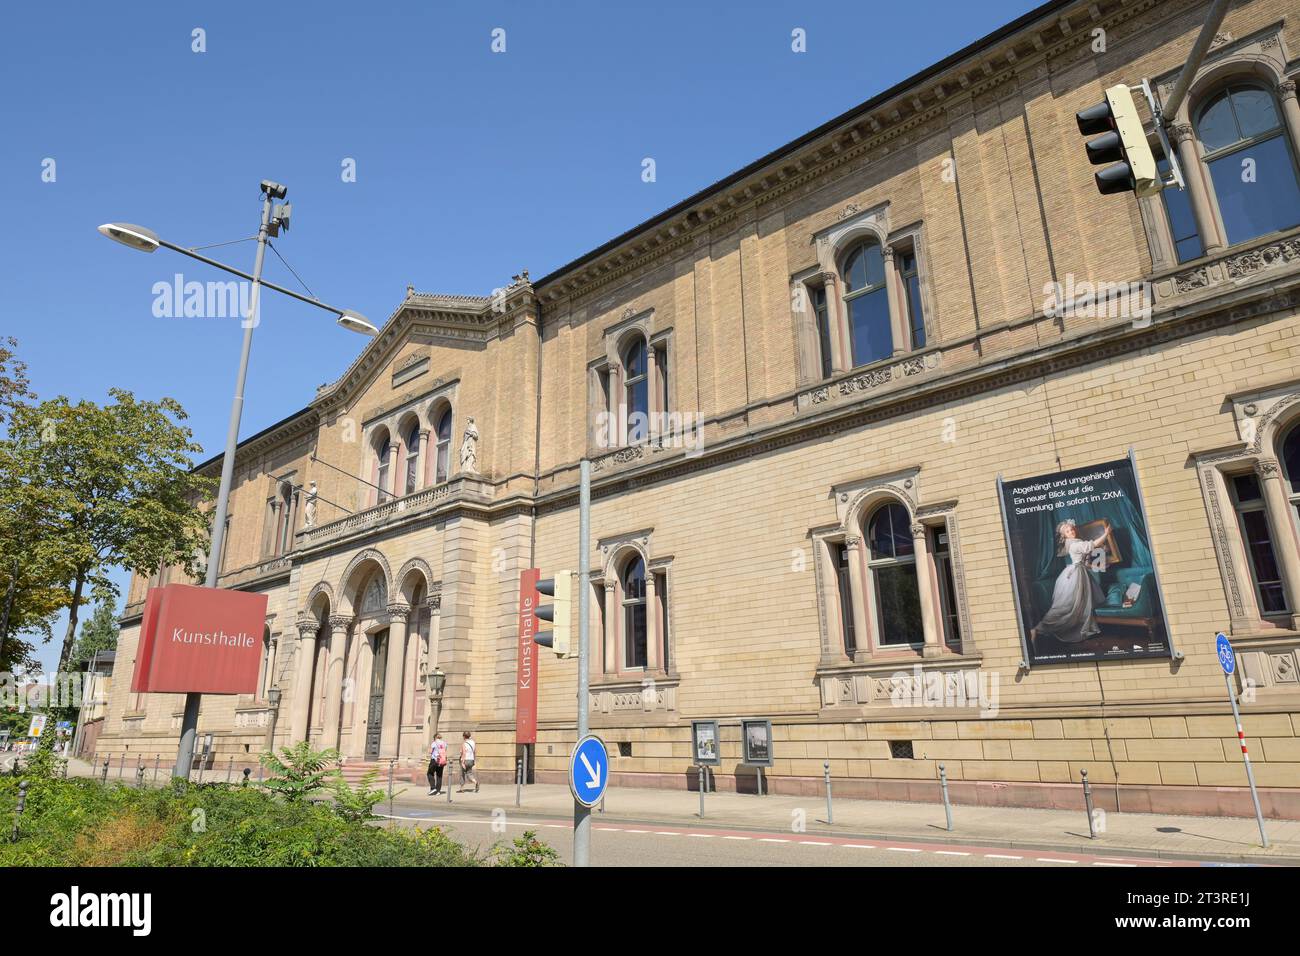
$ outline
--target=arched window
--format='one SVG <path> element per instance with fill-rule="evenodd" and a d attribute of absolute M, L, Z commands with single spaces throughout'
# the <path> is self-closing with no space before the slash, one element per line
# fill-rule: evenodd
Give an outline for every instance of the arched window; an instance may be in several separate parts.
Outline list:
<path fill-rule="evenodd" d="M 1229 245 L 1300 224 L 1300 189 L 1293 157 L 1274 97 L 1266 90 L 1254 85 L 1230 84 L 1201 106 L 1195 123 Z"/>
<path fill-rule="evenodd" d="M 406 436 L 405 449 L 405 469 L 404 494 L 412 494 L 418 487 L 418 459 L 420 447 L 420 428 L 418 420 L 410 426 Z"/>
<path fill-rule="evenodd" d="M 1297 529 L 1300 529 L 1300 423 L 1296 423 L 1290 430 L 1281 443 L 1281 452 L 1280 456 L 1285 480 L 1284 489 L 1290 501 L 1292 516 L 1295 521 Z"/>
<path fill-rule="evenodd" d="M 924 640 L 915 554 L 908 511 L 899 503 L 887 503 L 878 507 L 870 516 L 867 523 L 868 567 L 872 581 L 879 639 L 882 645 L 922 644 Z"/>
<path fill-rule="evenodd" d="M 625 668 L 630 669 L 647 667 L 648 644 L 645 566 L 641 558 L 637 556 L 627 562 L 622 575 L 623 635 Z"/>
<path fill-rule="evenodd" d="M 434 483 L 438 484 L 447 481 L 449 476 L 450 447 L 452 426 L 452 411 L 449 406 L 442 412 L 437 421 L 435 432 L 436 449 Z"/>
<path fill-rule="evenodd" d="M 391 497 L 391 488 L 389 482 L 389 462 L 391 450 L 391 442 L 386 432 L 377 449 L 377 455 L 376 484 L 379 490 L 377 495 L 378 503 L 382 503 Z"/>
<path fill-rule="evenodd" d="M 853 364 L 856 368 L 893 355 L 893 343 L 888 292 L 885 283 L 885 268 L 881 247 L 873 241 L 857 244 L 843 259 L 842 273 Z"/>
<path fill-rule="evenodd" d="M 645 341 L 638 335 L 625 349 L 622 356 L 624 375 L 624 399 L 627 417 L 627 444 L 634 444 L 648 438 L 649 390 L 647 351 Z"/>

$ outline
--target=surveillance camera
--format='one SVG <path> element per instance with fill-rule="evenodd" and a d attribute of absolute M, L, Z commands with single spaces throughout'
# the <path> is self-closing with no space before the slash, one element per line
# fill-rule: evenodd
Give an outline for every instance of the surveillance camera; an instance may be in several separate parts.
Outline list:
<path fill-rule="evenodd" d="M 280 200 L 284 199 L 287 193 L 287 187 L 281 184 L 268 180 L 261 181 L 261 188 L 264 193 L 268 194 L 274 199 Z"/>

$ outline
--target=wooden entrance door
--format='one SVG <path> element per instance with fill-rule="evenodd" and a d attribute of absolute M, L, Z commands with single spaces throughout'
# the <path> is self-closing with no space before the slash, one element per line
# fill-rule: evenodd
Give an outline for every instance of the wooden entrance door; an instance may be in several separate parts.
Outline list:
<path fill-rule="evenodd" d="M 365 760 L 378 760 L 380 753 L 380 742 L 382 730 L 383 708 L 388 647 L 388 629 L 376 633 L 373 638 L 375 645 L 372 661 L 365 752 Z"/>

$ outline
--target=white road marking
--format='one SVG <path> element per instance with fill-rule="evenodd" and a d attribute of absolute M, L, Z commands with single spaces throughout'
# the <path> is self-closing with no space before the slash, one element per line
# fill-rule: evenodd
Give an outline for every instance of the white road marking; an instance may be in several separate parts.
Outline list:
<path fill-rule="evenodd" d="M 695 838 L 713 838 L 715 834 L 701 833 L 690 833 L 689 836 Z"/>
<path fill-rule="evenodd" d="M 805 841 L 797 841 L 804 845 L 821 846 L 829 846 L 833 845 L 829 842 L 815 841 L 803 840 Z"/>
<path fill-rule="evenodd" d="M 1132 863 L 1104 862 L 1105 861 L 1093 861 L 1092 865 L 1100 866 L 1121 867 L 1130 867 L 1135 868 L 1138 864 Z"/>
<path fill-rule="evenodd" d="M 747 841 L 753 838 L 746 836 L 731 835 L 723 836 L 723 839 L 730 840 L 738 840 Z"/>
<path fill-rule="evenodd" d="M 984 854 L 985 858 L 1021 860 L 1024 857 L 1015 855 L 995 854 Z"/>
<path fill-rule="evenodd" d="M 626 832 L 631 833 L 644 834 L 650 832 L 646 830 L 640 829 L 627 829 Z"/>
<path fill-rule="evenodd" d="M 672 836 L 681 835 L 678 831 L 654 831 L 654 835 L 668 835 Z"/>
<path fill-rule="evenodd" d="M 1060 863 L 1065 864 L 1072 864 L 1080 861 L 1075 860 L 1052 858 L 1036 858 L 1036 862 Z"/>
<path fill-rule="evenodd" d="M 760 838 L 760 842 L 787 843 L 791 841 L 784 838 L 772 838 Z"/>
<path fill-rule="evenodd" d="M 876 847 L 873 845 L 861 844 L 850 843 L 842 845 L 848 848 L 854 848 L 873 849 Z"/>
<path fill-rule="evenodd" d="M 968 852 L 960 851 L 933 851 L 938 855 L 944 855 L 965 857 L 972 855 Z"/>
<path fill-rule="evenodd" d="M 923 851 L 918 848 L 892 847 L 885 848 L 889 851 L 919 853 Z"/>

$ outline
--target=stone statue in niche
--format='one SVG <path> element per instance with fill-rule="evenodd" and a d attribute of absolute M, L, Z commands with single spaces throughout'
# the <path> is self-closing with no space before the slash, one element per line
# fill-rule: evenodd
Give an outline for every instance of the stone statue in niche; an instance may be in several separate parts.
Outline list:
<path fill-rule="evenodd" d="M 314 526 L 316 518 L 317 496 L 317 483 L 313 481 L 309 483 L 308 494 L 304 509 L 304 528 L 310 528 Z"/>
<path fill-rule="evenodd" d="M 470 473 L 477 473 L 477 447 L 480 435 L 473 417 L 468 417 L 460 450 L 460 471 Z"/>

